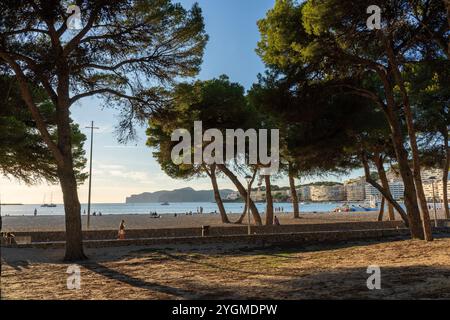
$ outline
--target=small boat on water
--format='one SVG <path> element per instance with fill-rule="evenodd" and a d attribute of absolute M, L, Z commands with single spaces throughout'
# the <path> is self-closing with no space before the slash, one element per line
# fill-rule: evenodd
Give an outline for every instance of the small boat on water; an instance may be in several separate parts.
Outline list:
<path fill-rule="evenodd" d="M 55 204 L 53 204 L 52 197 L 53 197 L 51 192 L 51 200 L 49 204 L 46 203 L 45 198 L 45 193 L 44 196 L 44 200 L 42 205 L 40 206 L 42 207 L 46 207 L 53 208 L 58 206 Z"/>
<path fill-rule="evenodd" d="M 160 204 L 162 205 L 171 205 L 167 202 L 163 202 L 163 203 Z"/>

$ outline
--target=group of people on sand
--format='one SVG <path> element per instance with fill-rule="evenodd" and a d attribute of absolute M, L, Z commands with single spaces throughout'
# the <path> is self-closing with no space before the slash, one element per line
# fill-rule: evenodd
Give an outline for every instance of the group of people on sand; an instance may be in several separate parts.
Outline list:
<path fill-rule="evenodd" d="M 156 213 L 158 212 L 155 211 L 153 212 L 151 212 L 149 213 L 151 218 L 161 218 L 161 216 Z"/>
<path fill-rule="evenodd" d="M 203 214 L 203 210 L 204 210 L 202 206 L 198 207 L 197 208 L 197 212 L 196 210 L 197 214 Z"/>
<path fill-rule="evenodd" d="M 98 214 L 95 210 L 92 214 L 92 216 L 102 216 L 102 212 L 99 211 Z M 83 215 L 86 215 L 86 210 L 84 210 L 83 213 Z"/>
<path fill-rule="evenodd" d="M 284 207 L 275 207 L 274 210 L 276 212 L 284 212 Z"/>

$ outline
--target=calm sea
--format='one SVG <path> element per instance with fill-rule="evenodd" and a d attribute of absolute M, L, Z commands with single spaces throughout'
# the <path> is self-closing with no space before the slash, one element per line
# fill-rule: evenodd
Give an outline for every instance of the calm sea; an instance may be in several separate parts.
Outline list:
<path fill-rule="evenodd" d="M 116 203 L 97 203 L 91 205 L 91 213 L 95 212 L 105 214 L 147 214 L 150 212 L 156 212 L 159 214 L 167 214 L 193 212 L 195 213 L 199 207 L 203 207 L 203 213 L 210 213 L 218 210 L 216 203 L 211 202 L 184 202 L 180 203 L 171 203 L 168 205 L 162 205 L 158 203 L 132 204 Z M 64 215 L 63 205 L 59 204 L 54 208 L 44 208 L 37 204 L 26 204 L 24 205 L 3 205 L 1 208 L 1 215 L 33 215 L 35 207 L 40 215 Z M 300 204 L 300 211 L 307 212 L 328 212 L 339 206 L 343 203 L 331 203 L 310 203 Z M 227 212 L 236 213 L 241 213 L 244 207 L 244 203 L 224 203 Z M 293 212 L 292 203 L 275 203 L 273 207 L 283 208 L 284 212 Z M 265 207 L 265 203 L 256 203 L 260 212 L 264 212 Z M 82 212 L 87 210 L 87 204 L 82 204 Z"/>

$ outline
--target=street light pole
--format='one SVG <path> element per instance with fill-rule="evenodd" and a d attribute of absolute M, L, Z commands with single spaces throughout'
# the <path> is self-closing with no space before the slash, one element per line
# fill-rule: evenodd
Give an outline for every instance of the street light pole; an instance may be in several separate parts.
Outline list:
<path fill-rule="evenodd" d="M 433 199 L 434 211 L 435 225 L 436 229 L 438 227 L 437 214 L 436 204 L 435 189 L 434 185 L 435 181 L 433 179 L 432 182 L 432 187 Z"/>
<path fill-rule="evenodd" d="M 432 194 L 433 198 L 434 212 L 435 228 L 436 227 L 438 226 L 437 217 L 436 200 L 435 194 L 435 190 L 434 185 L 436 178 L 435 176 L 431 176 L 433 177 L 429 177 L 430 182 L 431 180 L 432 186 Z"/>
<path fill-rule="evenodd" d="M 98 127 L 94 127 L 94 123 L 95 122 L 91 121 L 91 126 L 85 128 L 91 129 L 91 135 L 90 154 L 90 166 L 89 177 L 88 196 L 88 204 L 87 223 L 87 227 L 88 231 L 90 227 L 90 217 L 91 199 L 91 195 L 92 175 L 92 165 L 93 145 L 93 130 L 95 129 L 99 129 Z"/>
<path fill-rule="evenodd" d="M 247 198 L 246 205 L 248 224 L 248 235 L 251 235 L 251 229 L 250 210 L 250 201 L 251 183 L 253 178 L 251 176 L 247 175 L 245 178 L 245 179 L 247 182 Z"/>

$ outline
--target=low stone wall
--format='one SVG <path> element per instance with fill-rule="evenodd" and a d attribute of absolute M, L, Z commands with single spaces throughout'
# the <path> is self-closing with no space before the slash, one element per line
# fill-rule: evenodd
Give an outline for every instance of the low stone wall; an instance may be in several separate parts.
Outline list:
<path fill-rule="evenodd" d="M 372 230 L 401 228 L 404 227 L 404 223 L 400 221 L 385 221 L 381 222 L 373 221 L 368 221 L 364 222 L 347 222 L 316 224 L 295 224 L 276 226 L 252 226 L 251 231 L 255 234 L 273 234 L 328 231 L 363 230 L 368 229 Z M 202 230 L 199 226 L 198 228 L 178 228 L 156 229 L 131 229 L 126 231 L 126 236 L 128 239 L 153 238 L 159 238 L 194 237 L 202 235 Z M 65 232 L 61 231 L 51 231 L 49 232 L 13 232 L 17 236 L 31 236 L 31 242 L 52 242 L 65 240 Z M 209 236 L 247 235 L 247 226 L 241 225 L 239 226 L 215 227 L 209 227 Z M 111 240 L 117 238 L 117 230 L 95 230 L 93 231 L 83 231 L 83 240 Z"/>
<path fill-rule="evenodd" d="M 215 244 L 219 245 L 254 246 L 260 247 L 277 245 L 284 246 L 298 246 L 312 244 L 341 243 L 349 241 L 370 240 L 380 240 L 384 238 L 403 237 L 410 235 L 409 229 L 403 228 L 399 229 L 367 230 L 335 231 L 305 232 L 297 233 L 286 233 L 266 234 L 244 235 L 213 236 L 201 237 L 179 237 L 115 240 L 92 240 L 84 241 L 84 247 L 89 248 L 128 246 L 150 246 L 165 247 L 173 245 L 188 245 L 193 247 L 198 246 Z M 58 242 L 36 243 L 25 245 L 18 245 L 19 248 L 64 248 L 64 242 Z"/>

